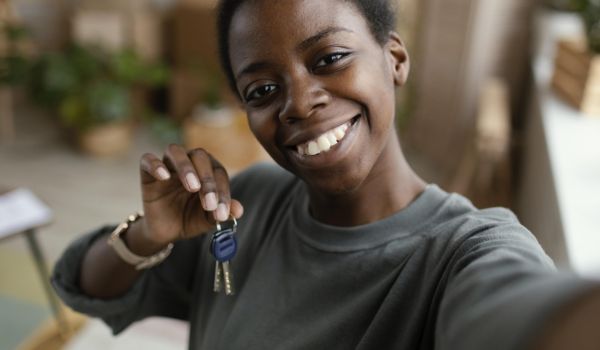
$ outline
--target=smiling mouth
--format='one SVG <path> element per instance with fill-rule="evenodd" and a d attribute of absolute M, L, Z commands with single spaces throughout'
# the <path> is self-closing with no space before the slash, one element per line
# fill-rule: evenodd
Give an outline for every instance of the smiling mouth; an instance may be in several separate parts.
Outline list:
<path fill-rule="evenodd" d="M 349 121 L 326 132 L 314 139 L 296 146 L 296 151 L 302 156 L 315 156 L 330 151 L 331 149 L 345 138 L 348 129 L 358 121 L 360 115 L 358 115 Z"/>

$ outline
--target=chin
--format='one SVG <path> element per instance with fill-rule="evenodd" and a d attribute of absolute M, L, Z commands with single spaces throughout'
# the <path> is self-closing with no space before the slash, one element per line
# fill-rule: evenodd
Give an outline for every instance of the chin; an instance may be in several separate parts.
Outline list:
<path fill-rule="evenodd" d="M 357 191 L 361 187 L 365 177 L 359 175 L 355 168 L 351 171 L 337 171 L 326 174 L 320 174 L 317 176 L 313 175 L 309 176 L 304 176 L 297 174 L 308 186 L 312 190 L 324 195 L 337 196 L 351 194 Z"/>

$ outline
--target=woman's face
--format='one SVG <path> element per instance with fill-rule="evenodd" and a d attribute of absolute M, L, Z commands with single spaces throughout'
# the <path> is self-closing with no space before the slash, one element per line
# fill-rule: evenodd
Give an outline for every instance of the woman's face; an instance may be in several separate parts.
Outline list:
<path fill-rule="evenodd" d="M 395 110 L 394 87 L 404 83 L 408 69 L 408 58 L 400 41 L 394 34 L 383 47 L 376 41 L 360 11 L 347 1 L 300 0 L 296 1 L 259 1 L 248 1 L 239 8 L 233 18 L 229 39 L 231 61 L 238 91 L 243 100 L 252 132 L 275 161 L 301 178 L 315 189 L 329 193 L 343 193 L 357 189 L 377 167 L 382 169 L 386 147 L 398 147 L 392 134 Z"/>

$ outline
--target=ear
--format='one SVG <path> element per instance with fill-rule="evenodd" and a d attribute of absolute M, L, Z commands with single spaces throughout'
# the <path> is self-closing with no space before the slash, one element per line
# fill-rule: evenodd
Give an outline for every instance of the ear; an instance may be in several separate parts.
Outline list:
<path fill-rule="evenodd" d="M 410 69 L 410 59 L 407 50 L 398 33 L 394 32 L 391 32 L 386 47 L 386 52 L 388 55 L 389 62 L 395 85 L 400 86 L 404 85 L 408 77 Z"/>

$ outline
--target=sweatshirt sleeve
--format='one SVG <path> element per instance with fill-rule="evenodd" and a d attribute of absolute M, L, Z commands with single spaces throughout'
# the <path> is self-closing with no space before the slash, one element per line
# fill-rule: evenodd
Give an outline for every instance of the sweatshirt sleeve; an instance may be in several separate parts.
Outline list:
<path fill-rule="evenodd" d="M 487 226 L 473 231 L 460 247 L 458 257 L 452 267 L 451 277 L 443 298 L 436 328 L 436 349 L 449 350 L 453 349 L 472 350 L 480 349 L 495 350 L 505 350 L 528 349 L 547 325 L 547 321 L 563 307 L 577 298 L 594 286 L 595 282 L 585 280 L 571 273 L 556 271 L 552 262 L 546 255 L 532 234 L 514 219 L 501 221 L 497 225 Z M 501 211 L 501 216 L 513 215 L 507 211 Z"/>
<path fill-rule="evenodd" d="M 188 320 L 195 271 L 198 260 L 198 250 L 201 243 L 200 239 L 193 239 L 176 243 L 170 256 L 162 263 L 153 268 L 144 271 L 131 289 L 121 296 L 111 299 L 100 299 L 87 296 L 79 287 L 79 276 L 82 260 L 88 250 L 97 239 L 106 239 L 115 226 L 105 226 L 81 237 L 72 243 L 65 251 L 56 264 L 51 278 L 51 282 L 58 295 L 68 306 L 77 311 L 103 320 L 112 330 L 113 334 L 118 334 L 134 322 L 150 316 L 160 316 Z"/>

